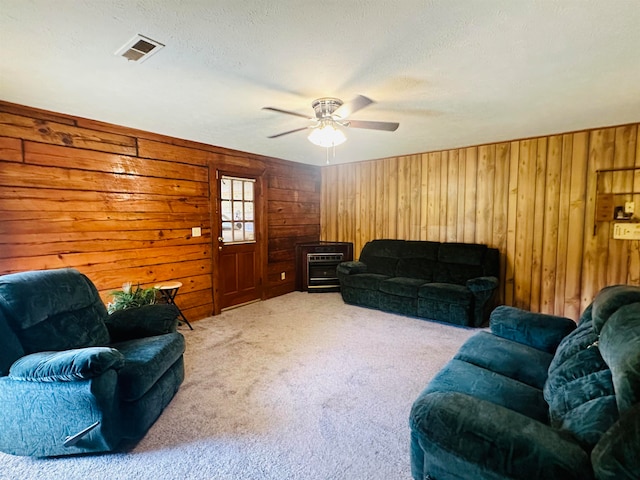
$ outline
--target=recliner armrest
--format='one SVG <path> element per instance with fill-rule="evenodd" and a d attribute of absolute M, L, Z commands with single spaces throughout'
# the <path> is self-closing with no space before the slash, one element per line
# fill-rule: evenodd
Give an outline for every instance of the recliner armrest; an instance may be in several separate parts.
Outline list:
<path fill-rule="evenodd" d="M 160 335 L 173 332 L 177 330 L 179 312 L 175 306 L 171 304 L 153 304 L 144 306 L 137 308 L 133 308 L 115 311 L 105 319 L 105 323 L 109 332 L 112 343 L 139 338 Z"/>
<path fill-rule="evenodd" d="M 569 318 L 540 313 L 529 312 L 515 307 L 499 306 L 490 314 L 490 326 L 492 333 L 503 338 L 515 341 L 549 353 L 554 353 L 562 339 L 576 328 L 575 322 Z"/>
<path fill-rule="evenodd" d="M 336 270 L 338 274 L 349 275 L 361 273 L 366 273 L 367 269 L 367 265 L 362 262 L 358 261 L 346 261 L 348 262 L 343 262 L 338 265 Z"/>
<path fill-rule="evenodd" d="M 85 348 L 62 351 L 53 351 L 39 352 L 27 355 L 15 361 L 10 368 L 8 377 L 14 380 L 34 382 L 68 382 L 87 379 L 99 376 L 110 369 L 119 369 L 123 367 L 125 362 L 124 357 L 118 350 L 108 347 L 89 347 Z"/>

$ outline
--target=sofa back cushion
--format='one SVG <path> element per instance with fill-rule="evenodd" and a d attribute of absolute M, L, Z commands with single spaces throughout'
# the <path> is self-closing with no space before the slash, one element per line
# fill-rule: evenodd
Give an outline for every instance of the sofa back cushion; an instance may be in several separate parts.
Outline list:
<path fill-rule="evenodd" d="M 406 241 L 400 252 L 401 257 L 398 261 L 395 276 L 422 279 L 426 282 L 432 282 L 438 264 L 437 260 L 440 243 L 428 241 Z"/>
<path fill-rule="evenodd" d="M 438 254 L 438 266 L 434 274 L 433 281 L 441 283 L 451 283 L 463 285 L 470 279 L 485 276 L 498 276 L 499 266 L 498 262 L 497 249 L 489 249 L 486 245 L 476 244 L 452 243 L 441 243 Z"/>
<path fill-rule="evenodd" d="M 0 311 L 0 376 L 4 376 L 8 375 L 10 367 L 16 360 L 24 355 L 24 351 L 16 335 L 7 322 L 1 310 Z"/>
<path fill-rule="evenodd" d="M 600 332 L 599 347 L 603 357 L 611 371 L 618 410 L 622 414 L 640 401 L 640 302 L 623 306 L 614 312 L 604 324 Z"/>
<path fill-rule="evenodd" d="M 550 422 L 552 426 L 569 432 L 587 448 L 593 447 L 604 433 L 614 424 L 622 413 L 640 400 L 640 328 L 640 302 L 625 306 L 625 302 L 633 301 L 635 297 L 630 294 L 627 286 L 603 289 L 595 298 L 593 303 L 582 315 L 578 327 L 561 342 L 550 365 L 548 377 L 544 387 L 544 396 L 549 405 Z M 631 287 L 637 289 L 640 293 L 640 287 Z"/>
<path fill-rule="evenodd" d="M 416 279 L 422 279 L 425 283 L 434 281 L 434 275 L 439 264 L 435 261 L 424 258 L 402 258 L 398 261 L 395 275 L 399 277 L 406 277 Z"/>
<path fill-rule="evenodd" d="M 107 316 L 107 312 L 93 283 L 85 276 L 73 269 L 60 269 L 56 270 L 34 271 L 7 275 L 0 277 L 0 308 L 9 325 L 15 333 L 20 342 L 22 348 L 26 354 L 47 350 L 61 350 L 91 346 L 100 346 L 108 344 L 109 336 L 104 320 Z"/>
<path fill-rule="evenodd" d="M 483 271 L 481 266 L 471 265 L 464 265 L 452 263 L 445 263 L 439 262 L 433 276 L 433 282 L 454 284 L 461 285 L 466 285 L 467 280 L 483 276 Z"/>
<path fill-rule="evenodd" d="M 444 243 L 440 245 L 438 256 L 438 260 L 443 263 L 476 266 L 482 266 L 487 247 L 486 245 L 476 244 L 452 243 Z"/>
<path fill-rule="evenodd" d="M 433 261 L 437 261 L 441 243 L 430 241 L 405 241 L 399 253 L 402 258 L 413 259 L 425 259 Z"/>
<path fill-rule="evenodd" d="M 372 273 L 390 276 L 394 276 L 396 272 L 396 267 L 400 257 L 400 253 L 406 243 L 404 240 L 382 239 L 369 241 L 363 248 L 360 255 L 359 260 L 367 265 L 367 273 Z"/>
<path fill-rule="evenodd" d="M 633 303 L 640 302 L 640 288 L 636 286 L 626 285 L 614 285 L 602 289 L 595 298 L 593 304 L 593 310 L 592 314 L 595 332 L 599 333 L 603 327 L 604 323 L 608 321 L 613 314 L 621 307 Z"/>
<path fill-rule="evenodd" d="M 618 417 L 611 373 L 595 342 L 597 338 L 594 334 L 591 322 L 576 329 L 561 342 L 549 369 L 549 375 L 544 387 L 544 396 L 549 406 L 550 423 L 553 427 L 566 431 L 574 436 L 586 448 L 592 448 L 599 440 L 600 436 L 614 424 Z M 566 355 L 565 350 L 572 352 Z"/>

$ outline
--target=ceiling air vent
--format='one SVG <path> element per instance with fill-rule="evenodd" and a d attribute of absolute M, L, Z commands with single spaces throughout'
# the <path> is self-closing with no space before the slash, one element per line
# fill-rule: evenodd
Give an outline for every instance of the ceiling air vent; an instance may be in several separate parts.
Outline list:
<path fill-rule="evenodd" d="M 114 54 L 119 55 L 130 61 L 138 62 L 142 62 L 165 46 L 164 45 L 156 41 L 138 34 L 129 41 Z"/>

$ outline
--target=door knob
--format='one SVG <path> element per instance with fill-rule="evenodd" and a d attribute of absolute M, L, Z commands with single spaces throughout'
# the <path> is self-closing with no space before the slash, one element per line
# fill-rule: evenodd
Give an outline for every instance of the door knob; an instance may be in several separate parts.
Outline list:
<path fill-rule="evenodd" d="M 219 235 L 218 240 L 221 244 L 222 243 L 224 242 L 224 238 L 220 236 Z"/>

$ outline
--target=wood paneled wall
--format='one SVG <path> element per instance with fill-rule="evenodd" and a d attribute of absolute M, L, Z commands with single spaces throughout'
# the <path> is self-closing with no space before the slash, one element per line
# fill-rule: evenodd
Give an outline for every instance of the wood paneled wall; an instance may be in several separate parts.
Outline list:
<path fill-rule="evenodd" d="M 620 283 L 640 285 L 640 241 L 612 240 L 613 222 L 595 222 L 596 170 L 640 165 L 639 124 L 556 135 L 356 163 L 328 166 L 322 168 L 321 239 L 353 242 L 356 257 L 367 240 L 378 238 L 390 238 L 488 244 L 500 250 L 502 272 L 500 298 L 503 303 L 537 311 L 567 316 L 576 320 L 602 286 Z M 640 170 L 602 174 L 600 190 L 616 193 L 616 205 L 633 199 L 640 210 L 640 194 L 632 195 L 623 192 L 640 192 Z"/>
<path fill-rule="evenodd" d="M 0 102 L 0 274 L 36 269 L 75 267 L 94 281 L 105 301 L 110 301 L 110 292 L 128 281 L 146 286 L 171 279 L 184 283 L 177 301 L 189 319 L 201 319 L 213 312 L 213 280 L 212 222 L 216 222 L 210 192 L 211 172 L 220 167 L 231 166 L 263 170 L 267 180 L 266 199 L 267 250 L 263 293 L 265 298 L 295 290 L 295 260 L 293 255 L 295 242 L 319 239 L 319 206 L 320 172 L 319 168 L 158 135 L 90 120 Z M 191 227 L 202 227 L 202 237 L 191 237 Z M 281 281 L 280 272 L 285 272 L 287 278 Z"/>
<path fill-rule="evenodd" d="M 296 270 L 295 247 L 296 243 L 319 241 L 320 232 L 320 194 L 321 176 L 319 168 L 298 164 L 294 167 L 288 162 L 271 162 L 267 177 L 268 191 L 267 199 L 268 231 L 268 284 L 271 286 L 269 296 L 275 296 L 295 290 L 296 280 Z M 285 279 L 280 278 L 284 271 Z"/>

